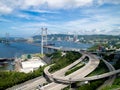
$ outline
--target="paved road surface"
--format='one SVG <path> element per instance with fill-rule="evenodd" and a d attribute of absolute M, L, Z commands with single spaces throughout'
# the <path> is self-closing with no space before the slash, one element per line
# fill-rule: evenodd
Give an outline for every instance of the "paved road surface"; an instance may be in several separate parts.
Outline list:
<path fill-rule="evenodd" d="M 39 76 L 41 77 L 38 77 L 34 79 L 30 80 L 18 85 L 12 87 L 7 89 L 8 90 L 35 90 L 36 86 L 38 86 L 40 84 L 46 83 L 47 82 L 45 78 L 43 76 Z"/>
<path fill-rule="evenodd" d="M 120 73 L 120 69 L 118 70 L 114 70 L 114 68 L 107 63 L 107 65 L 111 71 L 111 72 L 106 73 L 99 75 L 88 77 L 84 77 L 86 76 L 90 73 L 95 70 L 98 65 L 100 61 L 96 56 L 88 53 L 87 53 L 83 55 L 83 57 L 72 64 L 66 67 L 65 68 L 58 71 L 53 74 L 50 74 L 48 71 L 49 67 L 46 69 L 45 70 L 46 74 L 50 77 L 52 76 L 52 79 L 54 79 L 61 82 L 70 82 L 68 83 L 72 82 L 81 81 L 86 81 L 95 80 L 111 76 L 111 77 L 109 80 L 109 83 L 108 80 L 106 84 L 111 84 L 114 80 L 115 76 L 112 76 L 113 75 L 117 73 Z M 46 79 L 43 77 L 38 77 L 38 78 L 31 80 L 28 81 L 24 83 L 13 87 L 8 89 L 9 90 L 35 90 L 36 86 L 38 86 L 40 84 L 46 83 Z M 67 76 L 64 76 L 64 74 L 67 70 L 75 65 L 81 61 L 82 61 L 85 56 L 88 56 L 89 57 L 89 61 L 85 66 L 78 70 Z M 67 84 L 61 84 L 53 82 L 49 84 L 44 86 L 43 89 L 46 90 L 60 90 L 65 87 L 69 85 Z"/>
<path fill-rule="evenodd" d="M 64 75 L 66 71 L 74 66 L 79 63 L 84 59 L 86 55 L 83 55 L 83 56 L 71 64 L 62 69 L 59 70 L 52 74 L 48 72 L 50 71 L 48 71 L 51 65 L 45 68 L 44 71 L 47 75 L 48 76 L 52 76 L 50 75 L 57 76 L 64 76 Z"/>
<path fill-rule="evenodd" d="M 114 76 L 110 76 L 108 79 L 108 80 L 105 81 L 103 85 L 102 85 L 96 90 L 101 90 L 103 88 L 107 86 L 111 86 L 114 81 L 116 77 L 116 75 L 112 75 Z M 114 71 L 115 69 L 111 64 L 103 59 L 102 58 L 103 61 L 107 66 L 109 70 L 110 71 Z"/>
<path fill-rule="evenodd" d="M 34 79 L 25 82 L 24 83 L 17 85 L 7 89 L 7 90 L 35 90 L 36 87 L 37 87 L 38 85 L 42 85 L 43 83 L 47 83 L 46 79 L 43 76 L 38 77 Z M 70 65 L 59 71 L 62 73 L 63 71 L 67 71 L 70 68 L 77 64 L 77 63 L 81 62 L 85 56 L 84 55 L 80 59 L 76 60 L 74 63 L 70 64 Z M 54 73 L 57 75 L 57 72 Z M 64 70 L 62 71 L 62 70 Z M 62 75 L 62 74 L 61 74 Z"/>
<path fill-rule="evenodd" d="M 63 77 L 56 76 L 52 76 L 53 78 L 58 80 L 60 78 L 63 80 L 61 82 L 65 80 L 63 79 L 71 79 L 69 78 L 73 79 L 82 78 L 89 74 L 90 73 L 95 70 L 95 69 L 98 65 L 100 61 L 99 62 L 98 58 L 93 55 L 89 54 L 86 55 L 89 57 L 89 61 L 85 66 L 78 70 L 67 76 Z M 44 90 L 60 90 L 68 85 L 63 84 L 60 84 L 53 82 L 54 83 L 49 83 L 51 84 L 47 85 L 47 88 L 45 85 Z"/>

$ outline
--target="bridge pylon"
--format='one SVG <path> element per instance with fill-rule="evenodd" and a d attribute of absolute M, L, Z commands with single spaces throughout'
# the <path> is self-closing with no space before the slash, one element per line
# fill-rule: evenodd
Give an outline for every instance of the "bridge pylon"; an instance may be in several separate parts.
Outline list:
<path fill-rule="evenodd" d="M 41 53 L 43 56 L 43 46 L 46 45 L 47 47 L 47 28 L 41 28 L 42 32 L 41 30 Z"/>
<path fill-rule="evenodd" d="M 10 40 L 9 42 L 9 33 L 6 33 L 5 36 L 6 37 L 5 40 L 5 44 L 9 44 Z"/>

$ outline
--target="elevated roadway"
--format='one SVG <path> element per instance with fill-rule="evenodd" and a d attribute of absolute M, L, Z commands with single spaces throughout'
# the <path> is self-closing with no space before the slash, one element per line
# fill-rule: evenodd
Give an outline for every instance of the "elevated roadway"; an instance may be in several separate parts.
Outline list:
<path fill-rule="evenodd" d="M 43 84 L 43 83 L 47 83 L 46 79 L 42 76 L 41 76 L 39 77 L 38 77 L 34 79 L 30 80 L 18 85 L 16 85 L 12 87 L 7 89 L 8 90 L 34 90 L 37 88 L 35 87 Z M 61 74 L 59 73 L 58 72 L 58 71 L 53 74 L 56 75 L 60 74 L 62 77 L 63 74 L 62 73 L 66 71 L 70 68 L 71 68 L 78 63 L 82 61 L 85 57 L 85 55 L 81 55 L 83 56 L 77 60 L 73 63 L 64 68 L 65 69 L 60 70 Z M 44 68 L 46 69 L 48 68 Z M 46 70 L 46 71 L 47 71 L 48 70 Z"/>
<path fill-rule="evenodd" d="M 95 75 L 95 76 L 80 78 L 82 77 L 79 78 L 78 76 L 78 78 L 69 80 L 69 79 L 61 77 L 52 77 L 55 79 L 60 81 L 64 83 L 64 82 L 68 82 L 69 84 L 69 82 L 73 83 L 79 81 L 87 81 L 96 80 L 108 77 L 118 73 L 120 73 L 120 69 L 116 70 L 99 75 Z"/>
<path fill-rule="evenodd" d="M 39 84 L 47 83 L 46 79 L 42 76 L 38 77 L 34 79 L 30 80 L 18 85 L 16 85 L 12 87 L 7 89 L 8 90 L 35 90 L 36 86 L 41 85 Z"/>
<path fill-rule="evenodd" d="M 73 79 L 82 78 L 86 76 L 93 71 L 94 71 L 99 64 L 100 61 L 99 60 L 96 56 L 89 54 L 84 55 L 88 57 L 89 57 L 89 61 L 85 66 L 78 70 L 67 76 L 62 77 L 60 76 L 58 75 L 60 74 L 54 75 L 56 74 L 53 75 L 51 74 L 47 71 L 48 72 L 46 73 L 46 70 L 45 72 L 46 75 L 49 75 L 47 76 L 51 79 L 53 79 L 62 83 L 71 83 L 72 78 Z M 54 83 L 50 83 L 49 85 L 43 87 L 44 89 L 45 90 L 60 90 L 68 85 L 66 84 L 61 84 L 53 82 Z M 47 70 L 49 69 L 49 67 L 46 69 Z"/>
<path fill-rule="evenodd" d="M 103 90 L 101 89 L 107 86 L 111 86 L 114 81 L 116 77 L 116 75 L 113 75 L 109 77 L 108 80 L 105 81 L 103 85 L 102 85 L 96 90 Z M 115 71 L 115 68 L 108 62 L 102 58 L 101 58 L 108 68 L 110 72 L 113 71 Z"/>
<path fill-rule="evenodd" d="M 85 77 L 85 71 L 88 71 L 86 70 L 83 72 L 79 74 L 78 72 L 78 74 L 76 73 L 78 71 L 74 72 L 75 74 L 76 72 L 75 76 L 73 74 L 73 73 L 69 75 L 65 77 L 53 76 L 52 74 L 52 78 L 56 81 L 58 81 L 62 83 L 73 83 L 79 81 L 88 81 L 100 79 L 107 77 L 109 77 L 109 79 L 105 81 L 104 85 L 103 85 L 97 90 L 101 90 L 99 89 L 107 85 L 112 85 L 112 83 L 113 83 L 116 76 L 115 75 L 115 74 L 120 73 L 120 68 L 119 70 L 115 70 L 113 66 L 106 61 L 104 59 L 103 61 L 107 66 L 110 71 L 110 72 L 99 75 L 97 75 L 89 77 Z M 46 86 L 48 87 L 44 87 L 44 90 L 57 90 L 55 89 L 60 90 L 62 88 L 66 87 L 68 85 L 64 84 L 56 84 L 55 82 L 53 83 L 52 83 L 48 85 Z M 93 64 L 92 62 L 93 67 L 95 64 L 96 63 Z M 97 60 L 97 57 L 94 59 Z M 93 55 L 92 58 L 94 57 Z M 90 66 L 89 68 L 91 69 Z M 71 76 L 73 75 L 74 77 Z M 84 67 L 86 67 L 85 65 Z"/>
<path fill-rule="evenodd" d="M 65 48 L 61 46 L 60 47 L 50 46 L 44 46 L 42 47 L 52 49 L 56 50 L 69 51 L 80 51 L 82 49 L 74 48 Z"/>
<path fill-rule="evenodd" d="M 46 90 L 60 90 L 65 87 L 68 86 L 69 83 L 73 83 L 79 81 L 88 81 L 95 80 L 111 76 L 111 77 L 107 80 L 111 80 L 109 81 L 111 82 L 106 84 L 111 84 L 114 80 L 115 76 L 112 76 L 118 73 L 120 73 L 120 69 L 118 70 L 114 70 L 111 66 L 106 63 L 108 66 L 111 72 L 106 73 L 99 75 L 97 75 L 89 77 L 84 77 L 86 76 L 90 73 L 95 70 L 98 65 L 100 61 L 96 56 L 88 53 L 84 53 L 82 57 L 72 64 L 66 67 L 65 68 L 58 71 L 52 74 L 48 72 L 48 71 L 50 67 L 50 66 L 46 68 L 45 69 L 44 71 L 47 76 L 52 80 L 50 81 L 55 81 L 49 84 L 44 86 L 43 89 Z M 37 85 L 45 83 L 47 82 L 45 78 L 43 77 L 39 77 L 39 78 L 30 82 L 24 83 L 15 87 L 10 88 L 7 90 L 35 90 L 36 86 L 39 86 Z M 89 61 L 85 66 L 69 75 L 68 76 L 64 76 L 64 75 L 66 71 L 74 66 L 83 60 L 85 56 L 89 57 Z M 64 49 L 62 48 L 62 49 L 60 47 L 58 48 L 52 47 L 57 50 L 62 50 Z M 73 51 L 80 51 L 77 49 L 70 49 L 69 52 L 70 50 Z M 56 83 L 56 81 L 58 82 L 60 83 Z M 68 51 L 66 50 L 68 49 L 65 49 L 64 50 Z M 49 48 L 51 48 L 50 46 Z M 106 81 L 108 82 L 110 82 L 108 81 Z"/>
<path fill-rule="evenodd" d="M 82 81 L 87 81 L 96 80 L 108 77 L 118 73 L 120 73 L 120 69 L 113 71 L 99 75 L 92 76 L 90 77 L 80 78 L 77 80 L 78 79 L 71 80 L 71 82 Z M 65 79 L 68 81 L 70 80 Z"/>
<path fill-rule="evenodd" d="M 49 77 L 56 76 L 64 76 L 65 72 L 74 66 L 82 61 L 86 56 L 87 55 L 81 55 L 83 56 L 71 64 L 62 69 L 59 70 L 53 73 L 54 74 L 49 73 L 49 71 L 48 71 L 52 65 L 49 66 L 44 69 L 44 73 Z"/>

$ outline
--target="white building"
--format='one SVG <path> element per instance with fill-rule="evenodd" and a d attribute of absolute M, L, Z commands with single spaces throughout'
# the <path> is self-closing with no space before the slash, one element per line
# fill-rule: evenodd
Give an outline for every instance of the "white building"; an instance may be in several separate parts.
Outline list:
<path fill-rule="evenodd" d="M 33 58 L 26 61 L 21 62 L 22 66 L 22 70 L 21 68 L 20 72 L 24 72 L 27 73 L 39 68 L 41 66 L 43 66 L 47 64 L 42 60 L 39 58 L 37 58 L 33 57 Z"/>

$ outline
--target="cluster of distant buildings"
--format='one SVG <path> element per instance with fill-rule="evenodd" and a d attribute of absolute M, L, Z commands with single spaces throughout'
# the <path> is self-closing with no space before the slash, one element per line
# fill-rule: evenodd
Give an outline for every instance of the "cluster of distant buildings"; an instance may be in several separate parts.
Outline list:
<path fill-rule="evenodd" d="M 61 37 L 56 37 L 56 40 L 55 37 L 51 37 L 50 40 L 53 41 L 51 40 L 63 41 L 68 41 L 79 42 L 79 40 L 77 36 L 78 35 L 73 35 L 75 36 L 71 36 Z"/>

